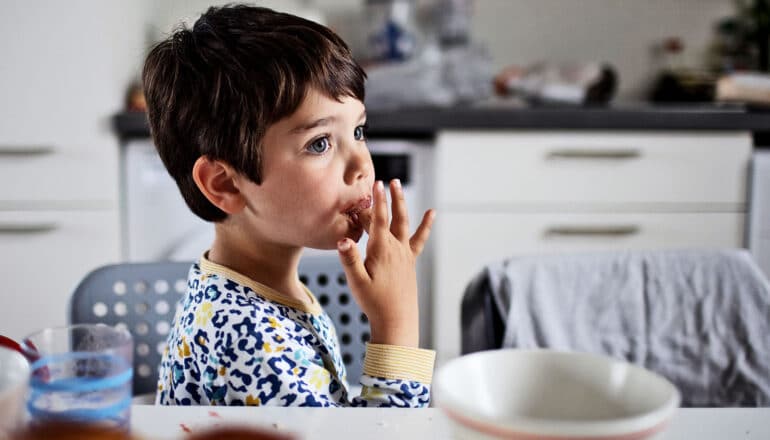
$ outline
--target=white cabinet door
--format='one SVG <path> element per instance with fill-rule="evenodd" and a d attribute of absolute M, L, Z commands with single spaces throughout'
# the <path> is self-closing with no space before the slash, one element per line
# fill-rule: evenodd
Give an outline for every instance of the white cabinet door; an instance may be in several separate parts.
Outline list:
<path fill-rule="evenodd" d="M 632 204 L 638 209 L 669 209 L 687 211 L 699 206 L 720 210 L 745 211 L 747 173 L 752 149 L 751 133 L 737 132 L 521 132 L 516 131 L 484 132 L 443 132 L 438 140 L 437 163 L 438 174 L 437 196 L 440 207 L 464 209 L 473 206 L 493 210 L 515 206 L 533 210 L 555 204 L 562 210 L 578 207 Z"/>
<path fill-rule="evenodd" d="M 733 248 L 742 246 L 745 215 L 736 213 L 625 214 L 582 213 L 578 214 L 536 214 L 443 212 L 436 219 L 435 268 L 433 328 L 434 342 L 440 361 L 451 359 L 460 354 L 460 319 L 462 295 L 467 284 L 487 264 L 515 255 L 608 250 L 698 248 Z"/>
<path fill-rule="evenodd" d="M 128 2 L 82 0 L 57 1 L 53 0 L 24 1 L 20 0 L 2 1 L 0 16 L 0 39 L 3 43 L 0 70 L 2 77 L 0 90 L 0 145 L 54 145 L 62 139 L 91 148 L 106 147 L 99 142 L 103 139 L 115 139 L 111 132 L 110 117 L 122 107 L 125 89 L 130 79 L 137 77 L 147 46 L 142 28 L 148 17 L 148 2 L 143 0 Z"/>
<path fill-rule="evenodd" d="M 57 144 L 43 150 L 32 150 L 27 146 L 9 153 L 4 153 L 0 144 L 0 207 L 11 209 L 25 209 L 29 206 L 39 207 L 41 204 L 50 209 L 77 207 L 89 209 L 116 208 L 118 196 L 118 148 L 114 140 L 110 140 L 103 148 L 95 149 Z"/>
<path fill-rule="evenodd" d="M 77 283 L 89 272 L 97 267 L 119 260 L 118 225 L 117 210 L 98 211 L 0 211 L 0 277 L 3 283 L 0 293 L 0 333 L 15 338 L 20 338 L 32 331 L 46 326 L 63 325 L 67 322 L 69 298 Z"/>
<path fill-rule="evenodd" d="M 122 108 L 125 90 L 131 79 L 137 77 L 146 49 L 143 33 L 147 0 L 126 2 L 83 0 L 42 0 L 30 1 L 12 0 L 2 2 L 0 8 L 0 78 L 0 203 L 13 202 L 11 209 L 26 209 L 21 202 L 55 201 L 59 203 L 88 200 L 109 201 L 116 205 L 118 186 L 118 141 L 111 128 L 111 116 Z M 52 150 L 54 154 L 34 154 L 47 151 Z"/>

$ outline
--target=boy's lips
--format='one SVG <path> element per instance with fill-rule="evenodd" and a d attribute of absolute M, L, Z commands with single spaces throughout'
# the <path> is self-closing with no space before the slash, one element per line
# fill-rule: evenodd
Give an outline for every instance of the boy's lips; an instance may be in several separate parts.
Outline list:
<path fill-rule="evenodd" d="M 372 204 L 372 196 L 366 196 L 349 205 L 343 212 L 355 225 L 363 227 L 368 226 L 363 224 L 359 215 L 365 210 L 371 208 Z"/>

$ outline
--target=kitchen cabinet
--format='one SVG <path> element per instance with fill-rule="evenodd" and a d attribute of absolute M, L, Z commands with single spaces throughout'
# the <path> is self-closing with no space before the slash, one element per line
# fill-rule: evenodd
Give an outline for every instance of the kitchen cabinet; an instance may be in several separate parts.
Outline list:
<path fill-rule="evenodd" d="M 748 169 L 752 151 L 751 133 L 740 131 L 608 131 L 447 130 L 438 135 L 436 149 L 436 197 L 438 210 L 434 238 L 433 341 L 441 364 L 460 353 L 460 305 L 465 286 L 487 263 L 515 255 L 629 249 L 696 248 L 727 248 L 744 246 Z"/>
<path fill-rule="evenodd" d="M 115 262 L 119 253 L 116 231 L 118 222 L 117 211 L 113 209 L 93 210 L 0 210 L 0 245 L 4 251 L 0 255 L 0 265 L 3 269 L 2 310 L 2 333 L 15 338 L 20 338 L 38 328 L 64 325 L 67 320 L 70 295 L 78 281 L 92 269 L 110 262 Z"/>
<path fill-rule="evenodd" d="M 17 339 L 41 327 L 66 324 L 69 298 L 76 284 L 91 270 L 101 265 L 118 261 L 120 232 L 118 192 L 119 183 L 118 144 L 109 124 L 110 118 L 122 105 L 124 89 L 136 75 L 144 53 L 143 21 L 149 2 L 141 1 L 118 7 L 115 2 L 69 1 L 4 2 L 0 16 L 0 40 L 4 42 L 0 67 L 3 80 L 0 84 L 0 213 L 0 271 L 3 281 L 0 333 Z"/>

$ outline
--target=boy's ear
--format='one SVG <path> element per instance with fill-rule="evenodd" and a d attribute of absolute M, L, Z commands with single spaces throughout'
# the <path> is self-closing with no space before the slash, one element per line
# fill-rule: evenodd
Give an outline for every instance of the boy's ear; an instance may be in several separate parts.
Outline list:
<path fill-rule="evenodd" d="M 244 196 L 240 191 L 235 183 L 238 173 L 227 163 L 217 160 L 212 160 L 207 156 L 201 156 L 196 161 L 193 167 L 192 174 L 194 180 L 198 188 L 209 201 L 227 214 L 233 214 L 239 212 L 245 207 L 246 201 Z"/>

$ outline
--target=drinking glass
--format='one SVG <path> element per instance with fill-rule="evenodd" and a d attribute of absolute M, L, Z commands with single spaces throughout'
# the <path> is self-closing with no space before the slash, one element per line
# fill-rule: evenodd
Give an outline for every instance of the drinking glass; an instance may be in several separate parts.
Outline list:
<path fill-rule="evenodd" d="M 21 344 L 23 352 L 31 363 L 31 374 L 27 407 L 31 423 L 63 421 L 93 424 L 124 430 L 129 429 L 133 371 L 133 339 L 127 330 L 100 324 L 78 324 L 63 327 L 47 328 L 26 337 Z"/>

